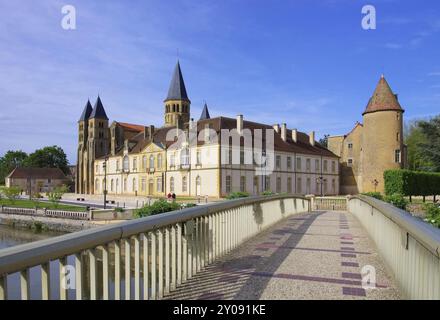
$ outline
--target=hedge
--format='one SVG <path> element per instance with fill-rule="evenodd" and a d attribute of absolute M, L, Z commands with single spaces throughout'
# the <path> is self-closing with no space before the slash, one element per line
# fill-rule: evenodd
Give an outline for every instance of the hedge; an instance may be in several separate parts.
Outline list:
<path fill-rule="evenodd" d="M 427 196 L 440 194 L 440 173 L 413 171 L 400 169 L 398 170 L 387 170 L 384 172 L 385 190 L 385 195 L 401 194 L 407 196 Z"/>

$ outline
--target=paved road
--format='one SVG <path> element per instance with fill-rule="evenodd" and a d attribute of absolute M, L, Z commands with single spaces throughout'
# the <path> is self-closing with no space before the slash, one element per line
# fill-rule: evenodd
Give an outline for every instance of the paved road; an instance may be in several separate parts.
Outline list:
<path fill-rule="evenodd" d="M 296 215 L 282 221 L 244 244 L 214 264 L 208 267 L 168 296 L 167 299 L 400 299 L 401 297 L 394 281 L 386 271 L 382 260 L 376 252 L 376 248 L 354 216 L 344 212 L 321 211 Z M 374 267 L 376 274 L 376 289 L 362 289 L 361 268 L 368 265 Z"/>

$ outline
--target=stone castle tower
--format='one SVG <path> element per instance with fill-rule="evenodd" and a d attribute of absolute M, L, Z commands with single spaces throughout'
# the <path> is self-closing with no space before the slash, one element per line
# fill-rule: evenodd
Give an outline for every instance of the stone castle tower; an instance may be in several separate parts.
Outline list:
<path fill-rule="evenodd" d="M 363 113 L 363 124 L 357 123 L 349 134 L 329 137 L 328 144 L 328 149 L 340 157 L 341 173 L 341 194 L 355 194 L 363 192 L 384 191 L 384 183 L 383 174 L 384 170 L 402 168 L 406 166 L 406 147 L 403 143 L 403 109 L 400 105 L 398 98 L 392 91 L 386 80 L 382 75 L 372 96 L 369 100 L 366 108 Z"/>
<path fill-rule="evenodd" d="M 191 102 L 188 97 L 183 78 L 179 62 L 177 62 L 170 85 L 167 97 L 164 101 L 165 107 L 165 116 L 164 120 L 165 126 L 177 126 L 181 128 L 183 127 L 183 124 L 188 123 L 190 119 L 190 106 Z"/>
<path fill-rule="evenodd" d="M 90 101 L 88 101 L 78 122 L 79 141 L 78 146 L 77 176 L 76 181 L 76 192 L 82 194 L 93 194 L 94 190 L 94 175 L 95 171 L 94 164 L 94 159 L 107 155 L 109 151 L 110 143 L 109 120 L 99 95 L 93 109 L 90 103 Z"/>

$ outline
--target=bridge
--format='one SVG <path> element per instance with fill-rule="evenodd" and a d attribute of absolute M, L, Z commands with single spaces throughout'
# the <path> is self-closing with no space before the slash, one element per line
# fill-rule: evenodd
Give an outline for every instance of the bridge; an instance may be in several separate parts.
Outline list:
<path fill-rule="evenodd" d="M 364 196 L 355 196 L 348 198 L 308 198 L 279 195 L 275 196 L 254 197 L 201 206 L 130 221 L 0 250 L 0 299 L 95 299 L 113 300 L 127 299 L 351 299 L 440 299 L 440 234 L 439 230 L 386 203 Z"/>

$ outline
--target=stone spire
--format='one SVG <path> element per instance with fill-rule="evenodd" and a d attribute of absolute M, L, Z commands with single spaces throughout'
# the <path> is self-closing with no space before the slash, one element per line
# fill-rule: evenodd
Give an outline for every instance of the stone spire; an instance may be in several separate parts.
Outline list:
<path fill-rule="evenodd" d="M 92 112 L 90 116 L 91 120 L 93 118 L 97 118 L 101 119 L 108 120 L 104 107 L 99 96 L 99 94 L 95 104 Z"/>
<path fill-rule="evenodd" d="M 207 106 L 206 102 L 205 102 L 203 110 L 200 117 L 199 121 L 202 120 L 210 119 L 210 115 L 208 110 L 208 106 Z"/>
<path fill-rule="evenodd" d="M 79 120 L 79 122 L 83 121 L 87 121 L 89 118 L 93 110 L 92 106 L 90 102 L 90 100 L 88 100 L 86 104 Z"/>
<path fill-rule="evenodd" d="M 386 111 L 391 110 L 404 112 L 398 101 L 397 96 L 393 93 L 384 76 L 382 75 L 377 85 L 372 97 L 370 98 L 366 108 L 363 114 L 375 112 L 380 111 Z"/>
<path fill-rule="evenodd" d="M 173 76 L 170 84 L 167 97 L 164 102 L 171 100 L 181 100 L 190 101 L 188 97 L 183 78 L 181 70 L 179 61 L 178 61 L 174 70 Z"/>

